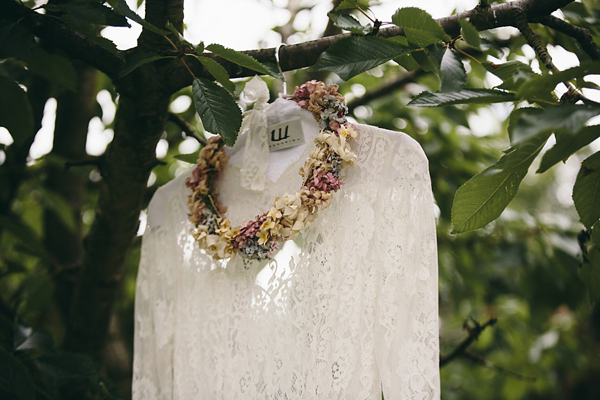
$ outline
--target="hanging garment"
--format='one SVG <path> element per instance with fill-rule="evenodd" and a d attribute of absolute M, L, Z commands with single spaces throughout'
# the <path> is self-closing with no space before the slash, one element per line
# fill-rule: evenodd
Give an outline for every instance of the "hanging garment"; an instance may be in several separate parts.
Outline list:
<path fill-rule="evenodd" d="M 342 178 L 344 184 L 336 194 L 330 207 L 319 212 L 318 218 L 293 241 L 287 241 L 272 261 L 242 263 L 241 256 L 231 260 L 213 261 L 194 241 L 188 216 L 186 179 L 191 170 L 158 189 L 149 206 L 137 283 L 135 318 L 133 400 L 250 399 L 307 399 L 382 400 L 407 399 L 440 399 L 439 376 L 437 277 L 437 254 L 433 200 L 426 156 L 416 141 L 404 134 L 357 123 L 358 138 L 352 147 L 357 155 L 356 166 L 347 169 Z M 227 216 L 235 226 L 271 208 L 275 197 L 298 191 L 302 179 L 297 172 L 313 149 L 319 129 L 311 114 L 291 101 L 279 99 L 265 108 L 267 126 L 299 118 L 305 144 L 265 154 L 264 143 L 258 146 L 246 142 L 250 134 L 243 134 L 228 152 L 229 160 L 218 180 L 219 200 L 228 207 Z M 266 170 L 257 165 L 249 174 L 247 151 L 257 147 L 269 161 Z"/>

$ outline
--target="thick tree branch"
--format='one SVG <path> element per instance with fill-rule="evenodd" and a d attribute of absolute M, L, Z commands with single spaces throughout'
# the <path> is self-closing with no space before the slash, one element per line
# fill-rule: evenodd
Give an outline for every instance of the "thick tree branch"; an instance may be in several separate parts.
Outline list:
<path fill-rule="evenodd" d="M 593 40 L 591 33 L 588 29 L 572 25 L 565 21 L 551 15 L 547 15 L 539 18 L 539 22 L 546 26 L 571 37 L 575 38 L 581 46 L 584 51 L 594 60 L 600 60 L 600 49 Z"/>
<path fill-rule="evenodd" d="M 114 78 L 123 64 L 123 60 L 55 19 L 36 13 L 11 0 L 0 0 L 0 9 L 12 20 L 19 21 L 40 37 L 53 39 L 61 49 L 71 57 L 85 62 Z M 455 37 L 460 34 L 459 19 L 469 19 L 479 31 L 506 26 L 513 26 L 513 9 L 520 9 L 528 21 L 536 21 L 575 0 L 516 0 L 511 2 L 484 7 L 479 6 L 469 11 L 438 19 L 439 23 L 450 36 Z M 342 34 L 284 47 L 281 51 L 280 64 L 284 71 L 299 69 L 314 65 L 319 56 L 334 42 L 349 35 Z M 164 25 L 168 18 L 177 27 L 181 24 L 182 8 L 182 0 L 154 1 L 147 2 L 147 20 L 159 27 Z M 169 74 L 169 86 L 173 92 L 191 84 L 191 78 L 179 60 L 174 60 L 171 74 Z M 254 71 L 243 68 L 238 65 L 213 56 L 222 64 L 233 78 L 256 75 Z M 275 48 L 245 51 L 261 62 L 275 63 Z M 164 46 L 166 41 L 158 35 L 145 31 L 140 38 L 142 48 L 147 44 L 162 41 Z M 388 37 L 402 35 L 402 29 L 398 27 L 380 29 L 379 36 Z M 192 69 L 197 76 L 211 79 L 211 75 L 197 62 L 191 62 Z"/>
<path fill-rule="evenodd" d="M 513 26 L 514 9 L 521 10 L 524 16 L 531 21 L 537 20 L 574 1 L 574 0 L 517 0 L 506 3 L 498 4 L 487 7 L 477 7 L 472 10 L 442 18 L 437 20 L 450 36 L 455 37 L 460 34 L 460 19 L 468 19 L 481 31 L 500 27 Z M 332 44 L 339 39 L 349 36 L 348 34 L 340 34 L 298 44 L 283 47 L 280 52 L 280 64 L 283 71 L 296 70 L 314 65 L 319 56 Z M 243 68 L 238 65 L 212 55 L 207 55 L 219 61 L 233 78 L 256 75 L 256 72 Z M 261 62 L 275 63 L 275 47 L 266 49 L 245 51 L 245 53 L 252 56 Z M 171 82 L 173 90 L 178 90 L 191 84 L 191 77 L 183 71 L 183 66 L 180 71 L 173 74 Z M 390 27 L 380 30 L 377 36 L 386 37 L 391 37 L 404 34 L 400 27 Z M 191 67 L 196 75 L 210 79 L 211 75 L 197 62 L 191 62 Z"/>
<path fill-rule="evenodd" d="M 118 55 L 112 53 L 97 43 L 91 40 L 83 34 L 71 28 L 58 19 L 46 15 L 40 14 L 13 0 L 0 0 L 0 13 L 3 17 L 18 23 L 32 31 L 37 36 L 50 42 L 57 48 L 61 50 L 71 58 L 79 60 L 103 72 L 112 78 L 116 77 L 124 62 Z"/>

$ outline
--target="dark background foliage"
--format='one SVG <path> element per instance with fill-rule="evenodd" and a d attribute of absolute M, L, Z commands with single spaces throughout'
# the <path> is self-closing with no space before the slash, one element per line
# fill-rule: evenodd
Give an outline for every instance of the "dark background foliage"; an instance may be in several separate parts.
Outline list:
<path fill-rule="evenodd" d="M 428 156 L 438 215 L 439 280 L 443 399 L 597 399 L 600 374 L 600 256 L 598 226 L 600 215 L 600 179 L 597 140 L 600 134 L 592 118 L 599 113 L 593 76 L 600 73 L 597 26 L 600 7 L 593 1 L 481 1 L 476 9 L 434 22 L 415 9 L 377 18 L 398 24 L 376 31 L 360 13 L 368 1 L 334 1 L 330 7 L 337 10 L 320 40 L 283 48 L 279 56 L 289 86 L 316 79 L 338 82 L 356 121 L 405 132 L 420 142 Z M 39 10 L 36 3 L 0 0 L 0 123 L 12 136 L 11 144 L 0 144 L 0 399 L 102 399 L 130 397 L 135 280 L 146 205 L 157 188 L 193 165 L 197 151 L 206 131 L 235 132 L 236 106 L 228 119 L 209 126 L 205 115 L 216 107 L 200 97 L 209 93 L 230 104 L 243 87 L 247 75 L 264 74 L 274 99 L 281 89 L 273 48 L 239 53 L 183 41 L 183 2 L 147 0 L 144 21 L 120 1 L 51 1 Z M 123 52 L 97 34 L 105 26 L 125 26 L 138 22 L 145 26 L 137 47 Z M 54 122 L 52 151 L 40 158 L 30 156 L 36 132 Z M 94 125 L 113 138 L 106 150 L 90 156 L 85 147 Z M 579 67 L 560 72 L 547 53 L 548 47 L 578 58 Z M 293 20 L 307 4 L 289 0 L 290 22 L 276 29 L 285 43 L 294 32 Z M 379 54 L 375 59 L 361 51 L 367 45 Z M 340 39 L 341 26 L 355 35 Z M 494 86 L 495 92 L 471 91 Z M 560 19 L 549 15 L 561 7 Z"/>

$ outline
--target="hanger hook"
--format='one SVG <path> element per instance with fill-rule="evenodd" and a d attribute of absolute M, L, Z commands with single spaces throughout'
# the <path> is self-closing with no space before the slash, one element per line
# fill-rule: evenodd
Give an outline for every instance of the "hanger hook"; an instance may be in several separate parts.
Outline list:
<path fill-rule="evenodd" d="M 283 73 L 280 63 L 280 56 L 281 48 L 285 46 L 285 45 L 286 44 L 282 43 L 277 46 L 277 47 L 275 51 L 275 58 L 278 70 L 281 75 L 282 79 L 282 90 L 284 95 L 287 94 L 287 84 L 285 79 L 285 75 Z"/>

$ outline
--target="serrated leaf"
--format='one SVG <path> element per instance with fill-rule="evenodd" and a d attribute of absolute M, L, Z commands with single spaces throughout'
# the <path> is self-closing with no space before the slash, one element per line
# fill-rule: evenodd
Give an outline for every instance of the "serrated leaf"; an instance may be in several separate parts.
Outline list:
<path fill-rule="evenodd" d="M 495 75 L 503 81 L 499 88 L 507 90 L 516 90 L 527 80 L 537 75 L 533 71 L 530 66 L 519 61 L 509 61 L 501 64 L 497 64 L 490 62 L 485 62 L 481 64 L 490 72 Z"/>
<path fill-rule="evenodd" d="M 456 104 L 479 103 L 492 103 L 512 101 L 516 100 L 515 95 L 511 93 L 492 89 L 464 89 L 456 92 L 436 93 L 425 91 L 421 93 L 408 103 L 409 106 L 429 107 Z"/>
<path fill-rule="evenodd" d="M 141 51 L 134 54 L 127 58 L 124 64 L 119 73 L 119 78 L 122 78 L 141 66 L 148 63 L 162 59 L 171 58 L 175 58 L 175 56 L 165 56 L 150 52 Z"/>
<path fill-rule="evenodd" d="M 596 61 L 587 61 L 576 67 L 570 68 L 556 73 L 536 76 L 524 82 L 518 89 L 518 95 L 524 98 L 531 98 L 535 97 L 542 98 L 552 93 L 555 88 L 559 83 L 582 78 L 587 75 L 594 74 L 600 74 L 600 62 Z"/>
<path fill-rule="evenodd" d="M 452 207 L 452 233 L 461 233 L 477 229 L 484 226 L 498 217 L 517 193 L 520 183 L 526 174 L 531 164 L 546 142 L 550 133 L 541 133 L 513 147 L 495 164 L 474 176 L 457 190 Z"/>
<path fill-rule="evenodd" d="M 270 73 L 262 64 L 252 57 L 248 55 L 226 47 L 219 44 L 211 44 L 207 46 L 206 45 L 206 49 L 219 56 L 225 59 L 241 66 L 260 73 L 270 75 Z"/>
<path fill-rule="evenodd" d="M 114 8 L 114 10 L 128 18 L 136 22 L 141 25 L 146 29 L 162 36 L 165 36 L 169 34 L 169 31 L 161 29 L 149 23 L 136 13 L 130 9 L 125 0 L 118 0 L 117 4 Z"/>
<path fill-rule="evenodd" d="M 74 92 L 78 91 L 78 75 L 72 63 L 66 58 L 56 54 L 52 54 L 47 52 L 39 46 L 36 46 L 31 55 L 23 58 L 28 64 L 30 71 L 70 90 Z"/>
<path fill-rule="evenodd" d="M 352 36 L 338 40 L 323 53 L 319 57 L 313 68 L 315 70 L 328 70 L 334 72 L 344 80 L 348 80 L 354 76 L 371 69 L 400 55 L 408 53 L 411 49 L 396 42 L 379 37 L 369 36 L 362 37 L 358 36 Z"/>
<path fill-rule="evenodd" d="M 196 110 L 201 119 L 205 129 L 210 132 L 216 134 L 220 134 L 226 145 L 231 146 L 235 143 L 242 120 L 241 110 L 227 91 L 223 88 L 210 81 L 203 78 L 194 78 L 193 83 L 193 93 Z"/>
<path fill-rule="evenodd" d="M 116 26 L 131 27 L 124 16 L 114 11 L 114 10 L 99 3 L 89 2 L 76 2 L 72 3 L 59 4 L 55 7 L 67 14 L 59 17 L 68 22 L 74 22 L 78 24 L 87 23 L 109 26 Z"/>
<path fill-rule="evenodd" d="M 191 164 L 196 164 L 199 156 L 199 151 L 196 152 L 187 154 L 180 154 L 174 155 L 174 158 L 181 161 Z"/>
<path fill-rule="evenodd" d="M 541 111 L 530 111 L 536 109 L 528 108 L 526 112 L 520 113 L 513 130 L 512 135 L 512 143 L 517 143 L 542 131 L 557 132 L 565 132 L 573 134 L 577 133 L 589 119 L 600 113 L 600 108 L 583 105 L 569 104 L 563 104 L 555 106 L 549 106 Z"/>
<path fill-rule="evenodd" d="M 468 20 L 462 19 L 458 21 L 461 27 L 461 34 L 466 43 L 475 48 L 479 48 L 481 44 L 481 39 L 478 31 Z"/>
<path fill-rule="evenodd" d="M 536 173 L 542 173 L 560 161 L 565 161 L 574 153 L 600 137 L 600 125 L 594 125 L 582 128 L 578 133 L 574 135 L 566 133 L 558 134 L 556 136 L 556 144 L 546 152 L 543 156 L 539 167 Z"/>
<path fill-rule="evenodd" d="M 600 300 L 600 247 L 594 246 L 588 253 L 586 262 L 584 262 L 578 272 L 580 278 L 587 288 L 590 299 L 593 302 Z"/>
<path fill-rule="evenodd" d="M 15 57 L 25 56 L 30 55 L 36 43 L 35 38 L 32 32 L 15 22 L 6 20 L 0 18 L 0 59 Z"/>
<path fill-rule="evenodd" d="M 577 176 L 573 189 L 573 200 L 577 211 L 580 217 L 581 222 L 589 229 L 600 219 L 600 152 L 597 152 L 582 162 L 581 168 Z"/>
<path fill-rule="evenodd" d="M 0 126 L 4 127 L 8 130 L 17 146 L 20 146 L 33 136 L 34 132 L 34 128 L 33 113 L 27 95 L 16 82 L 6 76 L 0 75 Z"/>
<path fill-rule="evenodd" d="M 342 0 L 339 5 L 335 8 L 335 11 L 351 9 L 356 9 L 359 7 L 363 9 L 363 10 L 367 10 L 369 8 L 370 0 Z"/>
<path fill-rule="evenodd" d="M 451 39 L 445 32 L 439 23 L 424 10 L 414 7 L 399 8 L 392 18 L 392 22 L 403 29 L 405 34 L 409 41 L 420 47 L 426 47 L 434 43 L 441 41 L 447 41 Z"/>
<path fill-rule="evenodd" d="M 202 56 L 198 56 L 197 58 L 201 63 L 214 78 L 224 87 L 229 91 L 233 93 L 235 90 L 235 83 L 231 82 L 228 74 L 224 67 L 217 62 L 210 58 Z"/>
<path fill-rule="evenodd" d="M 195 54 L 201 55 L 204 51 L 204 42 L 202 41 L 197 45 L 193 46 L 194 50 L 197 53 Z"/>
<path fill-rule="evenodd" d="M 446 49 L 444 45 L 437 44 L 433 44 L 425 49 L 414 51 L 411 54 L 415 60 L 424 71 L 429 72 L 433 72 L 438 78 L 441 85 L 441 74 L 440 69 L 441 65 L 441 61 L 445 53 Z"/>
<path fill-rule="evenodd" d="M 514 141 L 514 131 L 522 116 L 525 115 L 532 117 L 543 114 L 544 110 L 542 108 L 530 107 L 520 107 L 522 108 L 517 108 L 512 111 L 509 116 L 509 123 L 507 128 L 509 139 L 511 144 L 515 144 Z"/>
<path fill-rule="evenodd" d="M 332 11 L 327 14 L 334 24 L 338 28 L 357 34 L 364 34 L 365 30 L 361 23 L 353 16 L 351 14 Z"/>
<path fill-rule="evenodd" d="M 451 49 L 447 48 L 442 58 L 440 66 L 441 80 L 441 85 L 440 92 L 456 92 L 461 90 L 466 82 L 467 77 L 465 68 L 461 60 Z"/>

